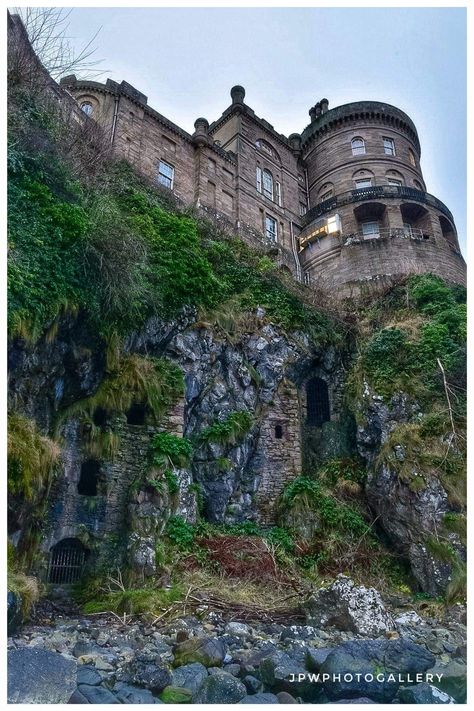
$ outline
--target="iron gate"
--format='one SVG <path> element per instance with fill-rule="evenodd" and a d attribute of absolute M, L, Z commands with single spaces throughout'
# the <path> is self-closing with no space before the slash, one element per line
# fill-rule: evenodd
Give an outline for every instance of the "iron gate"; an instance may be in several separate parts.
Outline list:
<path fill-rule="evenodd" d="M 87 550 L 78 539 L 70 538 L 61 541 L 51 549 L 48 576 L 48 582 L 54 584 L 69 584 L 77 582 L 81 576 L 88 553 Z"/>

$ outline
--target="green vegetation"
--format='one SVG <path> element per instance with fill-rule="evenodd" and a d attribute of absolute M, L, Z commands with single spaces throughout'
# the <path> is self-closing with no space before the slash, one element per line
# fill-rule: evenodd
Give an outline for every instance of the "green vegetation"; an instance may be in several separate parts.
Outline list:
<path fill-rule="evenodd" d="M 224 421 L 217 421 L 200 432 L 197 437 L 198 442 L 205 443 L 234 444 L 243 438 L 249 431 L 253 423 L 253 419 L 250 413 L 246 411 L 237 411 L 228 415 Z"/>
<path fill-rule="evenodd" d="M 10 495 L 18 495 L 31 502 L 49 485 L 51 475 L 55 466 L 59 459 L 61 450 L 57 442 L 45 436 L 41 435 L 34 421 L 15 413 L 10 413 L 8 419 L 8 490 Z"/>
<path fill-rule="evenodd" d="M 164 432 L 155 434 L 150 444 L 148 453 L 150 465 L 147 474 L 147 484 L 153 487 L 158 491 L 163 492 L 163 483 L 166 483 L 168 494 L 173 495 L 179 491 L 179 481 L 173 469 L 183 467 L 189 462 L 193 449 L 191 442 L 184 438 Z"/>

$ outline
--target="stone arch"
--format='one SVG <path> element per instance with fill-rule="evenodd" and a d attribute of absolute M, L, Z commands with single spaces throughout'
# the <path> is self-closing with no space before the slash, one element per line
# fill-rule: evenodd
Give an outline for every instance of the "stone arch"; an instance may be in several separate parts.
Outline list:
<path fill-rule="evenodd" d="M 402 186 L 405 185 L 405 179 L 403 175 L 400 171 L 392 169 L 386 172 L 386 176 L 387 182 L 390 182 L 390 180 L 394 180 L 400 182 Z"/>
<path fill-rule="evenodd" d="M 71 584 L 77 582 L 82 575 L 86 561 L 89 556 L 90 552 L 81 542 L 78 538 L 63 538 L 50 549 L 50 553 L 48 569 L 48 583 L 53 584 Z"/>
<path fill-rule="evenodd" d="M 417 203 L 402 203 L 400 207 L 405 232 L 407 236 L 422 237 L 427 239 L 432 235 L 433 231 L 430 214 L 426 208 Z"/>
<path fill-rule="evenodd" d="M 353 212 L 357 225 L 357 233 L 368 239 L 381 236 L 382 230 L 386 230 L 389 226 L 386 205 L 382 203 L 371 201 L 362 203 L 355 208 Z"/>
<path fill-rule="evenodd" d="M 444 216 L 440 214 L 439 219 L 440 226 L 443 236 L 451 247 L 458 249 L 457 238 L 456 232 L 454 227 L 450 221 Z"/>

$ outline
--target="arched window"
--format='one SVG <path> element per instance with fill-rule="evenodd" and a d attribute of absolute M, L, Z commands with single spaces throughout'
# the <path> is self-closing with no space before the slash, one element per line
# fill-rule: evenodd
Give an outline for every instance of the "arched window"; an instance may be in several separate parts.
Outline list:
<path fill-rule="evenodd" d="M 80 107 L 81 109 L 86 115 L 91 116 L 93 112 L 93 108 L 92 103 L 88 101 L 85 101 L 81 103 Z"/>
<path fill-rule="evenodd" d="M 96 496 L 98 492 L 98 486 L 100 471 L 100 464 L 97 460 L 91 459 L 82 463 L 80 477 L 78 484 L 78 494 L 86 496 Z"/>
<path fill-rule="evenodd" d="M 273 177 L 270 171 L 265 169 L 262 171 L 263 181 L 263 194 L 268 198 L 272 200 L 274 199 Z"/>
<path fill-rule="evenodd" d="M 354 137 L 351 142 L 352 154 L 354 155 L 358 155 L 365 154 L 366 152 L 364 139 L 361 137 Z"/>
<path fill-rule="evenodd" d="M 283 426 L 280 424 L 276 424 L 274 430 L 275 439 L 282 439 L 283 437 Z"/>
<path fill-rule="evenodd" d="M 416 167 L 416 158 L 414 152 L 409 147 L 408 151 L 408 155 L 410 164 L 414 167 Z"/>
<path fill-rule="evenodd" d="M 415 188 L 416 189 L 423 192 L 424 191 L 423 187 L 419 181 L 415 180 L 414 179 L 413 184 Z"/>
<path fill-rule="evenodd" d="M 307 425 L 320 426 L 325 422 L 330 420 L 330 409 L 327 383 L 321 378 L 317 377 L 313 377 L 306 383 L 307 411 Z"/>
<path fill-rule="evenodd" d="M 89 552 L 77 538 L 65 538 L 51 548 L 48 575 L 48 582 L 54 584 L 71 584 L 77 582 L 81 576 Z"/>

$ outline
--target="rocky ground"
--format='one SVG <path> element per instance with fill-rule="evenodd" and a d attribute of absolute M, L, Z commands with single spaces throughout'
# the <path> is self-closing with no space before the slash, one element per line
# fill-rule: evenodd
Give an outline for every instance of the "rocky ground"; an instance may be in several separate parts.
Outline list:
<path fill-rule="evenodd" d="M 198 616 L 184 616 L 171 622 L 152 625 L 142 620 L 126 620 L 110 615 L 73 615 L 45 603 L 37 610 L 36 619 L 9 638 L 9 702 L 17 703 L 343 703 L 464 703 L 466 692 L 465 607 L 456 605 L 436 617 L 421 616 L 403 600 L 392 600 L 383 607 L 374 592 L 355 587 L 342 607 L 334 597 L 339 589 L 341 600 L 352 586 L 343 578 L 310 605 L 312 619 L 318 619 L 318 625 L 291 625 L 226 621 L 220 614 L 208 609 Z M 415 673 L 433 674 L 433 680 L 413 684 Z M 365 592 L 366 605 L 354 617 L 350 613 Z M 326 604 L 346 612 L 327 620 Z M 384 682 L 373 682 L 365 675 L 384 672 Z M 352 673 L 352 680 L 332 678 L 334 673 Z"/>

